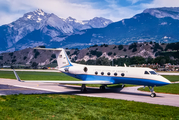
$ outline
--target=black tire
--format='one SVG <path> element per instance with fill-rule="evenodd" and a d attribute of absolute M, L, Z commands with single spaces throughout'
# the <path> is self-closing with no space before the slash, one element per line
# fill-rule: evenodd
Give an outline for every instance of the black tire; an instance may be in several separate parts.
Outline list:
<path fill-rule="evenodd" d="M 105 90 L 105 86 L 100 86 L 100 90 Z"/>
<path fill-rule="evenodd" d="M 87 92 L 87 89 L 86 88 L 84 89 L 81 88 L 81 92 L 84 92 L 82 93 Z"/>
<path fill-rule="evenodd" d="M 156 95 L 155 93 L 151 93 L 151 95 L 149 95 L 153 98 L 157 96 Z"/>

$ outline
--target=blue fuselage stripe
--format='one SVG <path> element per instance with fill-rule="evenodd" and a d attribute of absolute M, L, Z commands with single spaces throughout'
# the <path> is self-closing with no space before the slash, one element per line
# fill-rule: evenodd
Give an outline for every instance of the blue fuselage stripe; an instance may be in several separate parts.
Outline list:
<path fill-rule="evenodd" d="M 84 81 L 92 81 L 99 80 L 112 82 L 114 84 L 121 84 L 119 83 L 128 84 L 144 85 L 147 86 L 161 86 L 169 84 L 169 83 L 159 81 L 150 79 L 134 78 L 125 77 L 121 77 L 107 76 L 92 75 L 80 74 L 76 74 L 76 75 L 68 73 L 64 73 L 66 74 L 73 77 L 80 79 Z"/>

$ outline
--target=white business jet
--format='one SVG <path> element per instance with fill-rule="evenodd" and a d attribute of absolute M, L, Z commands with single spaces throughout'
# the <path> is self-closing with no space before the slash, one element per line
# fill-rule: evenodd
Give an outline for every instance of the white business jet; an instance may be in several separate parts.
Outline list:
<path fill-rule="evenodd" d="M 156 95 L 154 91 L 154 87 L 157 86 L 161 86 L 170 84 L 171 82 L 165 78 L 159 75 L 153 70 L 149 68 L 135 67 L 125 67 L 127 66 L 122 67 L 104 66 L 88 65 L 84 65 L 73 63 L 71 63 L 64 49 L 63 48 L 53 49 L 42 48 L 38 48 L 36 49 L 47 50 L 54 50 L 56 55 L 58 66 L 58 70 L 68 75 L 79 79 L 83 81 L 21 81 L 16 72 L 14 70 L 14 73 L 17 79 L 21 82 L 36 82 L 55 83 L 75 84 L 82 84 L 81 89 L 82 93 L 86 91 L 86 84 L 101 84 L 100 89 L 105 89 L 106 86 L 112 84 L 131 84 L 148 86 L 151 92 L 151 97 L 155 97 Z"/>

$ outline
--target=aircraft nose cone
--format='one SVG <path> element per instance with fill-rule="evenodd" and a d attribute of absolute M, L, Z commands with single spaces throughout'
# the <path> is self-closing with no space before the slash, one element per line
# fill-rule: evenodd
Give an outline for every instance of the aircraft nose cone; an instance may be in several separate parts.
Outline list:
<path fill-rule="evenodd" d="M 171 82 L 167 79 L 163 77 L 163 82 L 165 82 L 167 84 L 171 84 Z"/>
<path fill-rule="evenodd" d="M 170 84 L 172 83 L 168 80 L 167 83 Z"/>

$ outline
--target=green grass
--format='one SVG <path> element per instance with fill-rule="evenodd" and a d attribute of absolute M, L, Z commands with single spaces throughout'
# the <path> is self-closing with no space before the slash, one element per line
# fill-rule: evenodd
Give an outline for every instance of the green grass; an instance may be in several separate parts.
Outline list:
<path fill-rule="evenodd" d="M 71 77 L 62 73 L 52 72 L 39 72 L 23 71 L 17 71 L 17 73 L 22 80 L 67 80 L 69 81 L 78 80 L 78 79 Z M 16 79 L 14 73 L 11 71 L 0 71 L 0 78 L 5 78 Z"/>
<path fill-rule="evenodd" d="M 71 95 L 45 94 L 41 95 L 16 95 L 0 96 L 0 120 L 9 119 L 14 119 L 21 120 L 28 119 L 26 120 L 39 119 L 37 120 L 46 119 L 54 120 L 58 119 L 62 120 L 66 119 L 75 120 L 81 119 L 92 120 L 106 120 L 110 119 L 117 120 L 131 120 L 129 119 L 136 120 L 168 120 L 170 119 L 175 120 L 179 119 L 179 107 L 165 106 L 138 102 L 112 99 L 102 98 L 87 97 Z"/>
<path fill-rule="evenodd" d="M 174 82 L 179 81 L 179 76 L 175 75 L 163 75 L 163 77 L 164 77 L 171 81 L 172 82 Z"/>

